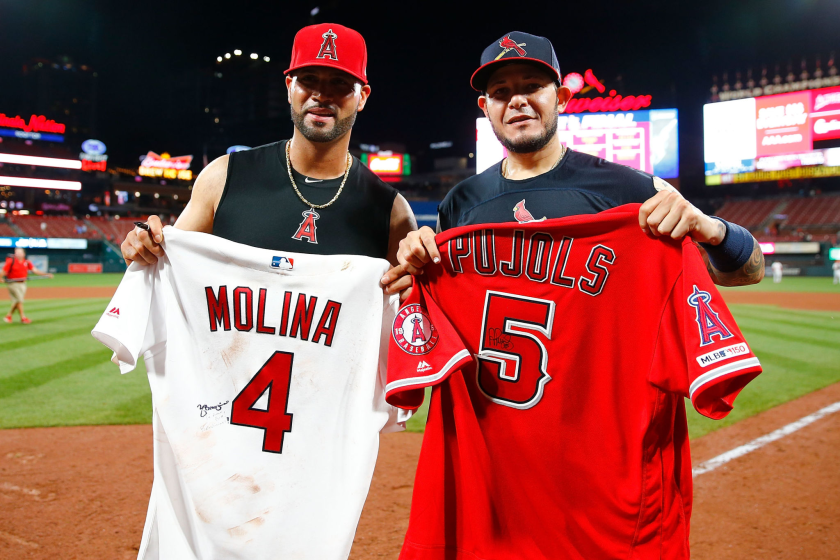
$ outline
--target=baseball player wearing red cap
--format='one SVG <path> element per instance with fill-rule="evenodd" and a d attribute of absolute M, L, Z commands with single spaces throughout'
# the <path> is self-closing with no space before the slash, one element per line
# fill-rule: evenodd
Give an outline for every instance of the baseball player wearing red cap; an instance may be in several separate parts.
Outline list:
<path fill-rule="evenodd" d="M 395 266 L 398 242 L 417 227 L 414 216 L 406 200 L 348 153 L 350 134 L 358 112 L 364 109 L 371 91 L 367 76 L 367 52 L 364 38 L 356 31 L 335 23 L 323 23 L 302 28 L 294 39 L 290 67 L 285 71 L 291 117 L 295 127 L 292 138 L 249 150 L 222 156 L 210 163 L 197 178 L 190 201 L 174 226 L 179 229 L 209 233 L 250 246 L 281 251 L 317 254 L 354 254 L 387 259 Z M 121 247 L 126 262 L 153 263 L 162 255 L 163 226 L 156 216 L 150 216 L 147 230 L 138 228 L 129 233 Z"/>
<path fill-rule="evenodd" d="M 758 283 L 764 275 L 764 258 L 757 241 L 744 229 L 721 219 L 707 216 L 662 179 L 565 148 L 556 133 L 558 117 L 572 96 L 571 91 L 561 84 L 560 68 L 553 46 L 547 38 L 515 31 L 502 36 L 483 51 L 480 65 L 471 78 L 471 86 L 480 93 L 478 105 L 489 120 L 496 136 L 508 151 L 508 158 L 457 185 L 438 207 L 438 231 L 471 224 L 522 221 L 521 216 L 554 218 L 595 213 L 627 203 L 642 203 L 639 214 L 639 227 L 655 236 L 666 236 L 678 239 L 688 235 L 699 244 L 710 275 L 717 285 L 732 286 Z M 435 244 L 435 232 L 427 226 L 408 234 L 398 253 L 399 265 L 388 272 L 383 281 L 392 293 L 410 287 L 411 279 L 405 273 L 416 274 L 430 261 L 439 262 L 440 256 Z"/>
<path fill-rule="evenodd" d="M 376 282 L 389 263 L 395 266 L 398 242 L 417 226 L 408 203 L 347 151 L 357 113 L 365 108 L 371 90 L 366 76 L 367 52 L 362 35 L 339 24 L 317 24 L 298 31 L 285 77 L 294 131 L 293 138 L 217 158 L 201 172 L 175 228 L 223 237 L 212 251 L 194 244 L 181 261 L 202 262 L 197 268 L 213 269 L 214 282 L 236 282 L 234 294 L 245 293 L 262 310 L 254 312 L 258 332 L 251 336 L 234 309 L 234 329 L 222 329 L 227 335 L 241 336 L 220 372 L 198 359 L 182 367 L 155 350 L 161 361 L 150 368 L 155 403 L 155 481 L 139 558 L 285 558 L 347 559 L 378 450 L 378 433 L 400 429 L 407 417 L 387 407 L 378 374 L 386 356 L 379 331 L 396 298 L 384 295 Z M 248 447 L 259 459 L 217 445 L 208 430 L 196 436 L 196 403 L 178 397 L 241 389 L 240 397 L 265 376 L 286 375 L 285 380 L 258 389 L 269 405 L 245 404 L 237 421 L 232 397 L 205 403 L 219 414 L 213 429 L 244 428 L 243 439 L 270 420 L 255 422 L 256 417 L 286 422 L 280 436 L 292 429 L 292 417 L 301 445 L 271 448 Z M 175 319 L 171 331 L 166 306 L 151 313 L 149 283 L 138 279 L 135 266 L 122 285 L 132 292 L 102 316 L 113 331 L 102 339 L 118 348 L 132 333 L 146 332 L 145 318 L 152 317 L 148 332 L 156 331 L 151 322 L 166 325 L 166 334 L 153 342 L 159 348 L 186 335 L 194 348 L 177 346 L 182 357 L 220 344 L 207 338 L 215 329 L 199 334 Z M 164 255 L 162 222 L 152 215 L 145 227 L 132 231 L 121 246 L 126 263 L 152 264 L 160 257 L 174 270 L 178 239 L 188 234 L 168 230 L 169 254 Z M 308 337 L 316 304 L 334 309 L 331 320 L 334 327 L 341 311 L 342 323 L 361 338 L 344 352 L 331 340 L 321 347 Z M 296 280 L 300 286 L 294 315 L 306 322 L 306 334 L 292 322 L 286 339 L 289 312 L 280 312 L 276 337 L 266 336 L 266 287 L 285 289 L 283 309 L 291 309 L 291 287 Z M 280 368 L 268 362 L 248 381 L 248 360 L 274 349 L 273 356 L 286 356 Z M 353 302 L 323 295 L 337 283 L 354 294 Z M 329 263 L 340 262 L 340 278 L 329 276 Z M 213 477 L 223 472 L 222 483 L 209 490 L 205 487 Z M 176 297 L 190 314 L 205 311 Z M 160 266 L 147 266 L 144 278 L 159 274 Z M 167 289 L 161 280 L 154 289 L 159 299 Z M 299 331 L 305 346 L 290 339 Z M 200 260 L 223 255 L 220 263 Z"/>

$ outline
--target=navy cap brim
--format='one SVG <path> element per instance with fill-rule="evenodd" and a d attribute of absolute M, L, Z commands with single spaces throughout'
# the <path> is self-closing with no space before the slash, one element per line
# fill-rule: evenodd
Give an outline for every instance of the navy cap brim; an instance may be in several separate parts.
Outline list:
<path fill-rule="evenodd" d="M 497 69 L 499 64 L 510 64 L 520 62 L 526 62 L 540 65 L 540 67 L 546 69 L 554 76 L 557 82 L 560 78 L 560 74 L 554 67 L 542 60 L 528 57 L 517 57 L 513 58 L 504 58 L 491 61 L 481 66 L 475 71 L 471 77 L 470 82 L 472 88 L 477 91 L 482 92 L 486 91 L 487 81 L 492 73 Z"/>

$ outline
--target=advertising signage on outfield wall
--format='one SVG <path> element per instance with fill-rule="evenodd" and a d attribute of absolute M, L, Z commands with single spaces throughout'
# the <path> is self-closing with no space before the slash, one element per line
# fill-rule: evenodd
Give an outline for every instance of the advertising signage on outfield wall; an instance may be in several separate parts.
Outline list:
<path fill-rule="evenodd" d="M 64 238 L 39 238 L 17 237 L 0 237 L 0 248 L 59 249 L 87 249 L 88 243 L 87 239 Z"/>
<path fill-rule="evenodd" d="M 840 87 L 826 88 L 708 104 L 704 106 L 704 154 L 707 185 L 815 177 L 840 176 L 840 148 L 814 149 L 814 141 L 840 139 Z"/>
<path fill-rule="evenodd" d="M 674 109 L 619 112 L 589 114 L 559 114 L 557 134 L 564 145 L 572 149 L 656 175 L 662 178 L 674 178 L 679 176 L 678 139 L 678 111 Z M 507 156 L 507 151 L 498 141 L 487 118 L 478 118 L 477 125 L 476 172 L 480 173 Z"/>

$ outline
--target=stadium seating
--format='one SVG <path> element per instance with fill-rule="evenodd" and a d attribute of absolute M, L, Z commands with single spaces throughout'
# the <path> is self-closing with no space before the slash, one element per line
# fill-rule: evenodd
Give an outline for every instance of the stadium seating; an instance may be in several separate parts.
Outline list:
<path fill-rule="evenodd" d="M 768 199 L 764 200 L 753 200 L 727 201 L 716 213 L 716 215 L 726 220 L 740 225 L 748 229 L 753 229 L 761 225 L 783 201 L 783 199 Z"/>
<path fill-rule="evenodd" d="M 818 196 L 816 197 L 790 199 L 783 212 L 788 217 L 782 222 L 784 226 L 791 227 L 840 226 L 840 196 Z"/>
<path fill-rule="evenodd" d="M 17 237 L 18 235 L 12 227 L 6 223 L 0 222 L 0 237 Z"/>
<path fill-rule="evenodd" d="M 100 237 L 98 232 L 87 227 L 83 220 L 69 216 L 15 216 L 11 221 L 28 236 L 33 237 L 76 238 L 80 238 L 95 239 Z M 82 226 L 88 230 L 81 232 L 76 229 Z"/>
<path fill-rule="evenodd" d="M 103 217 L 92 217 L 88 220 L 103 232 L 106 239 L 117 244 L 121 244 L 125 237 L 134 227 L 134 218 L 128 218 L 121 220 L 114 220 Z"/>

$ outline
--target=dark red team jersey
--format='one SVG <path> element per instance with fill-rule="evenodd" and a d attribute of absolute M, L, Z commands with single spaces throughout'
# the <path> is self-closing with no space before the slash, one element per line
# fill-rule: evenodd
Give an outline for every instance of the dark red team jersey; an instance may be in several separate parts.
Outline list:
<path fill-rule="evenodd" d="M 701 256 L 691 240 L 651 239 L 638 227 L 638 204 L 622 206 L 599 214 L 528 223 L 457 227 L 437 236 L 443 265 L 428 267 L 394 321 L 389 358 L 387 400 L 406 409 L 421 405 L 424 387 L 434 386 L 413 496 L 410 521 L 400 559 L 484 560 L 688 558 L 692 481 L 684 397 L 704 416 L 718 419 L 727 415 L 738 392 L 762 370 L 708 275 Z"/>

